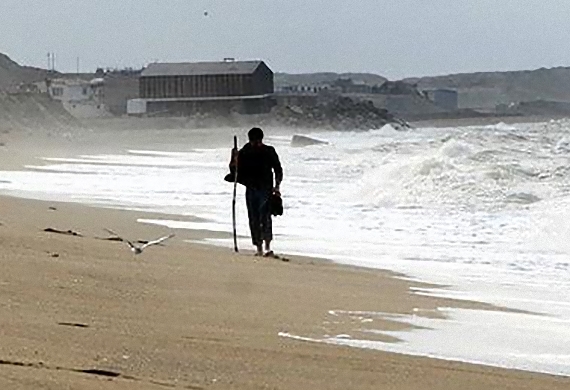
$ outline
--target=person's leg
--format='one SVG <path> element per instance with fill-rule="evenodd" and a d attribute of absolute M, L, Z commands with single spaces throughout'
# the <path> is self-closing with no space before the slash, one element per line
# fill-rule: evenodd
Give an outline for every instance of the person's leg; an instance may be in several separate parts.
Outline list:
<path fill-rule="evenodd" d="M 263 240 L 265 243 L 265 248 L 266 254 L 272 253 L 271 248 L 271 243 L 273 238 L 272 229 L 272 220 L 271 215 L 270 200 L 271 192 L 265 192 L 263 195 L 264 202 L 263 203 L 260 212 L 261 228 Z"/>
<path fill-rule="evenodd" d="M 271 243 L 273 238 L 272 231 L 272 221 L 271 216 L 272 215 L 268 214 L 262 219 L 262 231 L 263 239 L 265 243 L 265 249 L 266 253 L 272 252 L 271 247 Z"/>
<path fill-rule="evenodd" d="M 253 245 L 256 246 L 256 255 L 260 255 L 263 253 L 262 248 L 262 239 L 261 220 L 259 196 L 258 197 L 256 191 L 248 188 L 246 191 L 246 203 L 248 212 L 248 216 L 249 224 L 251 235 Z"/>

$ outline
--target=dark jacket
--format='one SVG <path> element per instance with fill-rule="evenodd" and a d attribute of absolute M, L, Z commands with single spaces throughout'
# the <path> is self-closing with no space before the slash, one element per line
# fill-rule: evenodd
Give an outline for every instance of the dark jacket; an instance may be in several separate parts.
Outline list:
<path fill-rule="evenodd" d="M 257 189 L 264 189 L 271 190 L 274 186 L 274 182 L 273 171 L 275 174 L 275 180 L 280 183 L 283 178 L 283 171 L 277 153 L 273 147 L 263 144 L 259 147 L 255 147 L 248 143 L 239 151 L 238 158 L 238 176 L 237 181 L 248 188 Z M 230 179 L 235 178 L 235 167 L 230 165 Z"/>

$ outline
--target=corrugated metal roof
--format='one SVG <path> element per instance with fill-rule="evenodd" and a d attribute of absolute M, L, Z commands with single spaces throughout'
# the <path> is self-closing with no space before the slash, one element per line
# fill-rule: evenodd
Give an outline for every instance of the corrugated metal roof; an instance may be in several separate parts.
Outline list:
<path fill-rule="evenodd" d="M 150 64 L 147 68 L 142 71 L 141 77 L 168 76 L 186 76 L 209 75 L 234 74 L 252 74 L 264 61 L 228 61 L 226 62 L 208 62 L 186 63 L 156 63 Z"/>

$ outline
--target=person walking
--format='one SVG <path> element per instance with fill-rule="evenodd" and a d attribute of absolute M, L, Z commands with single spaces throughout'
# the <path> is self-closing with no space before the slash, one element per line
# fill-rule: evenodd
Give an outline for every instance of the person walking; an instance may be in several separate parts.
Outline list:
<path fill-rule="evenodd" d="M 248 133 L 249 142 L 240 150 L 233 149 L 230 165 L 230 174 L 234 178 L 237 163 L 237 182 L 246 187 L 246 203 L 252 242 L 256 249 L 256 256 L 276 257 L 271 248 L 271 243 L 273 239 L 271 209 L 270 205 L 272 195 L 280 196 L 280 185 L 283 179 L 283 170 L 277 153 L 274 147 L 267 145 L 263 142 L 264 134 L 261 128 L 254 127 Z"/>

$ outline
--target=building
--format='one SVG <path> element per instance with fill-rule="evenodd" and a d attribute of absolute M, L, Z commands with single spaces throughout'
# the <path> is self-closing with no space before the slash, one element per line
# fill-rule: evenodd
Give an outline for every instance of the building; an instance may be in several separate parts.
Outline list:
<path fill-rule="evenodd" d="M 433 102 L 437 106 L 446 110 L 453 111 L 457 110 L 459 106 L 458 97 L 458 93 L 456 90 L 446 89 L 436 89 L 432 90 L 428 90 L 424 91 L 425 96 Z"/>
<path fill-rule="evenodd" d="M 128 113 L 134 115 L 177 115 L 182 116 L 205 112 L 224 114 L 235 112 L 250 114 L 260 113 L 269 111 L 274 103 L 273 99 L 274 87 L 274 74 L 263 61 L 226 61 L 220 62 L 176 63 L 157 63 L 151 64 L 142 71 L 139 80 L 139 99 L 129 100 L 127 109 Z"/>
<path fill-rule="evenodd" d="M 63 106 L 69 113 L 78 118 L 93 118 L 110 116 L 103 102 L 103 94 L 104 80 L 99 78 L 93 79 L 89 81 L 81 79 L 71 79 L 59 78 L 57 79 L 48 79 L 43 82 L 36 83 L 38 92 L 43 93 L 47 93 L 53 99 L 61 102 Z"/>
<path fill-rule="evenodd" d="M 139 97 L 139 79 L 141 71 L 139 70 L 123 70 L 119 71 L 111 71 L 99 75 L 104 79 L 104 83 L 103 102 L 110 113 L 116 116 L 121 116 L 127 114 L 127 102 L 131 99 L 135 99 Z"/>
<path fill-rule="evenodd" d="M 335 89 L 328 85 L 314 84 L 308 85 L 300 84 L 298 85 L 283 85 L 276 88 L 276 93 L 281 94 L 296 94 L 309 95 L 313 94 L 315 95 L 323 91 L 331 91 Z M 338 90 L 339 94 L 342 91 Z"/>

